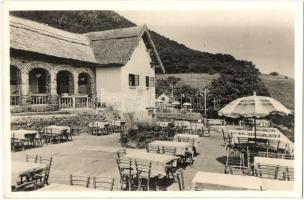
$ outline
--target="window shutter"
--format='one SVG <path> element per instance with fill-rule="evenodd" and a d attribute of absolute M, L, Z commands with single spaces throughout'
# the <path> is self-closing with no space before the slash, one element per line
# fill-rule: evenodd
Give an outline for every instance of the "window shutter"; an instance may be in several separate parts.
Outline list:
<path fill-rule="evenodd" d="M 146 76 L 146 87 L 149 87 L 150 83 L 149 85 L 149 76 Z"/>

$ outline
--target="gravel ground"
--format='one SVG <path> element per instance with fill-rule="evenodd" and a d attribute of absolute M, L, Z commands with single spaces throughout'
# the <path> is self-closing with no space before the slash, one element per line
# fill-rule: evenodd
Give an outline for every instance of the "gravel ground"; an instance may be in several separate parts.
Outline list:
<path fill-rule="evenodd" d="M 42 147 L 18 152 L 12 152 L 12 160 L 25 161 L 26 154 L 29 154 L 49 157 L 53 157 L 53 162 L 50 174 L 50 183 L 56 183 L 69 184 L 69 174 L 92 176 L 109 176 L 115 178 L 115 190 L 119 190 L 119 175 L 115 158 L 117 149 L 121 148 L 119 141 L 119 135 L 118 133 L 106 136 L 95 136 L 87 135 L 75 136 L 72 142 L 67 142 L 59 144 L 54 144 L 46 145 Z M 202 137 L 199 151 L 199 155 L 195 157 L 195 161 L 193 165 L 185 168 L 184 171 L 185 186 L 188 191 L 191 187 L 191 181 L 197 171 L 218 172 L 223 174 L 224 166 L 219 160 L 226 155 L 224 147 L 220 146 L 221 142 L 221 133 L 212 132 L 210 137 Z M 178 190 L 178 184 L 175 182 L 170 185 L 160 189 L 163 190 L 168 190 L 173 191 Z"/>

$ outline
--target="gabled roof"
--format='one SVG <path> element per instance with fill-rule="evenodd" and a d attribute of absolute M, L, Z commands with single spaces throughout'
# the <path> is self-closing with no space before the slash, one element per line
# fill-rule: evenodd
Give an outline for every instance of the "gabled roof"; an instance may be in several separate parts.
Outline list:
<path fill-rule="evenodd" d="M 164 68 L 157 52 L 146 25 L 119 29 L 96 32 L 92 32 L 84 34 L 78 34 L 72 33 L 51 27 L 47 25 L 16 17 L 10 16 L 10 42 L 11 48 L 39 53 L 52 56 L 99 64 L 103 65 L 116 64 L 123 66 L 127 63 L 139 42 L 143 37 L 148 46 L 147 48 L 151 49 L 153 57 L 165 73 Z"/>

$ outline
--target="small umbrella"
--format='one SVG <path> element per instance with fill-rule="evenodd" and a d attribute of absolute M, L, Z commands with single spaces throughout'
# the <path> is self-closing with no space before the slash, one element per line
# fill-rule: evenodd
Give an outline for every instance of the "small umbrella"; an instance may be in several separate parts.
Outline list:
<path fill-rule="evenodd" d="M 177 101 L 175 101 L 171 103 L 173 104 L 171 105 L 179 105 L 181 104 Z"/>
<path fill-rule="evenodd" d="M 184 106 L 191 106 L 191 104 L 187 102 L 182 105 Z"/>
<path fill-rule="evenodd" d="M 274 99 L 270 97 L 262 96 L 258 96 L 257 97 L 255 93 L 253 94 L 255 95 L 236 99 L 228 104 L 218 112 L 218 115 L 223 116 L 234 118 L 242 117 L 249 118 L 254 118 L 254 128 L 255 144 L 255 148 L 256 146 L 256 118 L 260 118 L 265 117 L 270 114 L 272 113 L 291 114 L 291 111 L 281 104 L 281 103 Z"/>

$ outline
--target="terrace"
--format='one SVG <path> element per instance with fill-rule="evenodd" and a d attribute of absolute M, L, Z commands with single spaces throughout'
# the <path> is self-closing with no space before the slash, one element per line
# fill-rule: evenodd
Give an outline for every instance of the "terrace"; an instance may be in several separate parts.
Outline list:
<path fill-rule="evenodd" d="M 90 177 L 110 177 L 114 179 L 114 185 L 113 190 L 121 190 L 120 180 L 120 176 L 117 165 L 116 160 L 118 150 L 125 148 L 128 156 L 132 155 L 145 154 L 147 150 L 143 149 L 126 148 L 121 146 L 120 139 L 120 134 L 116 133 L 100 132 L 100 134 L 94 134 L 86 133 L 73 137 L 73 141 L 56 144 L 49 144 L 42 147 L 29 149 L 18 152 L 12 152 L 12 161 L 24 162 L 27 155 L 38 155 L 44 157 L 52 157 L 53 161 L 49 178 L 50 186 L 60 184 L 67 186 L 71 183 L 69 179 L 70 174 L 75 174 Z M 187 165 L 180 168 L 183 173 L 185 190 L 194 190 L 193 180 L 200 180 L 198 175 L 209 177 L 215 177 L 219 175 L 223 175 L 227 178 L 224 173 L 227 155 L 227 150 L 223 145 L 224 140 L 222 131 L 211 130 L 209 137 L 199 137 L 199 146 L 197 150 L 198 154 L 194 157 L 194 161 L 192 165 Z M 159 184 L 159 190 L 164 191 L 180 191 L 177 179 L 173 179 L 169 183 L 161 181 Z M 257 187 L 263 179 L 250 175 L 243 174 L 241 178 L 251 179 L 256 181 Z M 223 186 L 216 188 L 221 190 L 226 188 Z M 228 177 L 238 178 L 237 174 Z M 290 183 L 285 189 L 290 189 Z M 75 189 L 72 187 L 65 190 Z M 281 182 L 287 181 L 275 180 Z M 88 189 L 84 187 L 79 189 Z M 152 155 L 154 153 L 147 153 Z"/>

